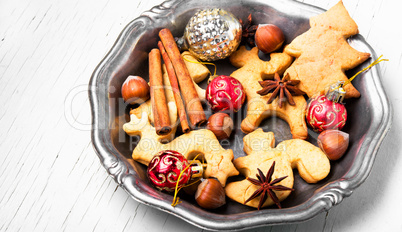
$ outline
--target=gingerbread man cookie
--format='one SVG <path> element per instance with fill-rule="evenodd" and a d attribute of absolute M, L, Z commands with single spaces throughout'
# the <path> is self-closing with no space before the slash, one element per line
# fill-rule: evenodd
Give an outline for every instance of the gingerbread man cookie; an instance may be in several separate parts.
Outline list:
<path fill-rule="evenodd" d="M 339 81 L 347 81 L 348 79 L 343 71 L 352 69 L 362 63 L 370 57 L 370 53 L 360 52 L 351 47 L 348 43 L 346 39 L 358 33 L 358 27 L 345 8 L 341 1 L 323 14 L 310 18 L 310 24 L 311 28 L 308 31 L 294 39 L 289 45 L 285 47 L 284 52 L 296 58 L 293 64 L 285 71 L 290 75 L 290 79 L 301 81 L 299 87 L 302 91 L 306 92 L 309 97 L 325 92 L 325 89 Z M 361 93 L 351 84 L 345 85 L 346 94 L 345 98 L 359 97 Z"/>
<path fill-rule="evenodd" d="M 297 168 L 300 175 L 307 183 L 315 183 L 323 179 L 329 174 L 330 168 L 330 163 L 326 155 L 319 148 L 304 140 L 296 139 L 287 140 L 280 143 L 274 148 L 275 139 L 273 132 L 265 132 L 260 128 L 243 138 L 244 146 L 244 150 L 247 156 L 238 158 L 233 162 L 235 166 L 243 176 L 254 178 L 258 174 L 257 169 L 258 167 L 263 173 L 267 173 L 273 162 L 275 162 L 275 167 L 272 179 L 288 176 L 277 184 L 279 184 L 292 189 L 294 183 L 293 168 Z M 242 204 L 257 190 L 259 186 L 252 184 L 249 180 L 245 180 L 229 183 L 225 188 L 226 195 L 233 200 Z M 292 191 L 274 191 L 279 201 L 284 200 Z M 246 205 L 257 208 L 259 203 L 260 196 L 246 203 Z M 266 207 L 275 203 L 269 196 L 262 207 Z"/>
<path fill-rule="evenodd" d="M 149 123 L 148 114 L 145 110 L 140 119 L 134 114 L 130 114 L 131 120 L 123 125 L 123 130 L 131 136 L 135 136 L 139 135 L 141 138 L 133 151 L 132 155 L 133 159 L 143 164 L 148 165 L 152 158 L 161 151 L 166 150 L 173 150 L 182 154 L 186 159 L 190 160 L 199 154 L 203 155 L 206 162 L 207 166 L 204 172 L 204 178 L 213 177 L 217 178 L 224 187 L 228 177 L 238 175 L 239 173 L 234 166 L 232 162 L 234 158 L 232 149 L 226 150 L 222 148 L 219 142 L 215 136 L 210 130 L 204 129 L 191 131 L 176 138 L 170 142 L 163 144 L 157 139 L 161 138 L 156 134 L 155 128 Z M 168 105 L 170 111 L 175 111 L 176 109 L 173 102 L 169 102 Z M 173 119 L 177 120 L 177 116 Z"/>
<path fill-rule="evenodd" d="M 294 96 L 295 106 L 284 104 L 281 109 L 278 105 L 278 99 L 275 99 L 270 105 L 267 102 L 271 94 L 264 96 L 260 95 L 256 92 L 262 89 L 262 88 L 258 82 L 267 79 L 272 79 L 275 73 L 283 74 L 286 69 L 291 63 L 293 59 L 289 55 L 282 53 L 272 53 L 270 61 L 263 61 L 258 56 L 258 48 L 256 47 L 248 51 L 243 45 L 239 49 L 230 56 L 230 62 L 239 69 L 230 75 L 240 81 L 245 90 L 247 97 L 247 116 L 243 120 L 241 124 L 241 130 L 245 133 L 249 133 L 255 130 L 264 119 L 274 115 L 279 117 L 286 121 L 289 125 L 293 138 L 306 139 L 308 136 L 307 127 L 304 119 L 305 113 L 306 102 L 303 96 Z"/>

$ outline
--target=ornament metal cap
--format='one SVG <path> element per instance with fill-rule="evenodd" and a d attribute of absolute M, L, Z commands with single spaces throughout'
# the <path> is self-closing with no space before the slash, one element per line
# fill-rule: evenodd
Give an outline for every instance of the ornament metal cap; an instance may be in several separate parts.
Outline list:
<path fill-rule="evenodd" d="M 344 82 L 343 81 L 339 81 L 335 84 L 331 85 L 327 93 L 326 94 L 326 98 L 331 101 L 338 103 L 343 103 L 344 98 L 346 94 L 346 90 L 343 88 L 344 84 Z"/>
<path fill-rule="evenodd" d="M 184 36 L 182 37 L 175 37 L 175 41 L 180 51 L 188 50 L 189 48 L 189 47 Z"/>
<path fill-rule="evenodd" d="M 204 166 L 199 160 L 193 160 L 190 167 L 191 171 L 191 179 L 201 178 L 203 176 Z"/>

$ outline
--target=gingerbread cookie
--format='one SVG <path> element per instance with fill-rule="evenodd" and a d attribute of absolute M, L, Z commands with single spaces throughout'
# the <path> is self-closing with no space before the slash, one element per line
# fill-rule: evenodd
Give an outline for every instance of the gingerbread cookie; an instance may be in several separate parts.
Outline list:
<path fill-rule="evenodd" d="M 230 75 L 240 81 L 245 90 L 247 97 L 247 116 L 243 120 L 241 124 L 241 130 L 245 133 L 249 133 L 255 130 L 264 119 L 274 115 L 279 117 L 286 121 L 289 125 L 293 138 L 306 139 L 308 135 L 307 128 L 304 118 L 306 102 L 303 96 L 294 96 L 295 106 L 284 104 L 281 109 L 278 105 L 278 99 L 275 99 L 270 105 L 267 102 L 271 94 L 264 96 L 259 95 L 257 92 L 262 88 L 258 82 L 267 79 L 272 79 L 275 73 L 283 74 L 287 67 L 288 68 L 292 61 L 292 59 L 289 55 L 282 53 L 272 53 L 270 61 L 263 61 L 258 56 L 258 48 L 256 47 L 248 51 L 243 45 L 239 49 L 230 56 L 230 62 L 239 69 Z"/>
<path fill-rule="evenodd" d="M 131 120 L 123 125 L 123 130 L 131 136 L 135 136 L 139 135 L 141 138 L 133 151 L 132 156 L 134 160 L 146 165 L 151 161 L 154 155 L 164 150 L 173 150 L 182 154 L 186 159 L 191 160 L 198 154 L 202 154 L 207 164 L 207 166 L 204 172 L 204 178 L 213 177 L 217 178 L 223 186 L 225 186 L 227 178 L 239 174 L 232 162 L 233 158 L 233 151 L 229 149 L 227 150 L 223 149 L 214 135 L 210 130 L 204 129 L 191 131 L 176 138 L 170 142 L 164 144 L 159 141 L 160 137 L 156 133 L 155 129 L 149 122 L 148 112 L 144 111 L 139 119 L 135 114 L 130 114 Z M 168 102 L 169 112 L 173 112 L 177 111 L 174 102 Z M 177 112 L 176 117 L 170 118 L 175 120 L 177 120 Z"/>
<path fill-rule="evenodd" d="M 301 81 L 299 88 L 305 92 L 310 97 L 318 94 L 322 94 L 329 86 L 338 82 L 348 80 L 344 72 L 346 70 L 352 69 L 362 63 L 370 57 L 370 53 L 360 52 L 351 47 L 348 43 L 346 39 L 358 33 L 358 27 L 345 8 L 341 0 L 340 2 L 324 13 L 310 19 L 310 24 L 311 28 L 308 31 L 294 39 L 289 45 L 285 47 L 284 52 L 296 58 L 293 64 L 286 71 L 290 76 L 291 79 Z M 351 83 L 345 86 L 346 94 L 345 98 L 358 97 L 361 95 Z"/>
<path fill-rule="evenodd" d="M 272 180 L 282 177 L 288 176 L 277 184 L 290 188 L 292 188 L 294 183 L 293 168 L 297 168 L 300 175 L 307 183 L 315 183 L 325 178 L 328 174 L 330 170 L 330 163 L 327 157 L 319 148 L 304 140 L 296 139 L 287 140 L 280 143 L 274 148 L 275 139 L 273 132 L 264 132 L 261 128 L 249 134 L 243 138 L 244 146 L 244 150 L 247 156 L 238 158 L 233 162 L 242 175 L 253 178 L 258 174 L 257 167 L 265 174 L 275 161 L 275 168 L 273 173 Z M 246 179 L 244 180 L 230 183 L 225 187 L 225 191 L 228 197 L 242 204 L 257 190 L 259 186 L 253 184 Z M 274 191 L 279 201 L 284 200 L 290 193 L 290 191 Z M 246 203 L 246 205 L 257 208 L 259 204 L 260 196 Z M 275 203 L 269 196 L 262 207 L 266 207 Z"/>

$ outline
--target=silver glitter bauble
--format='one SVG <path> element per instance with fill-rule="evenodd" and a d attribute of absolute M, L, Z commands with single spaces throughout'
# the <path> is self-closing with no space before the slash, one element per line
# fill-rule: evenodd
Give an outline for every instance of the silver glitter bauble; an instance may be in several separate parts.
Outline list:
<path fill-rule="evenodd" d="M 185 29 L 183 37 L 177 41 L 179 46 L 190 51 L 196 57 L 204 61 L 214 61 L 219 59 L 223 59 L 227 57 L 236 50 L 241 41 L 242 27 L 237 18 L 231 13 L 222 9 L 214 8 L 215 9 L 210 9 L 198 11 L 189 21 Z"/>

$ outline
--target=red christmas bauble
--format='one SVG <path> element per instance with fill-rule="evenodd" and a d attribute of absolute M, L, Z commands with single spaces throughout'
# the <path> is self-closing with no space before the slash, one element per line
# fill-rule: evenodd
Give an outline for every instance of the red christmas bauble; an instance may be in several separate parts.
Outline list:
<path fill-rule="evenodd" d="M 218 111 L 224 111 L 228 110 L 236 112 L 240 109 L 244 102 L 246 97 L 244 89 L 240 82 L 236 79 L 230 76 L 220 75 L 213 79 L 208 85 L 206 91 L 206 97 L 213 111 L 217 112 Z"/>
<path fill-rule="evenodd" d="M 162 151 L 153 157 L 148 166 L 147 172 L 148 178 L 155 187 L 160 190 L 164 190 L 170 192 L 175 191 L 176 184 L 178 180 L 180 173 L 190 164 L 184 156 L 178 152 L 170 150 Z M 187 183 L 188 183 L 191 178 L 191 168 L 187 168 L 183 173 L 180 179 L 179 184 L 179 188 Z"/>
<path fill-rule="evenodd" d="M 346 122 L 347 118 L 347 112 L 344 104 L 335 102 L 330 100 L 324 95 L 320 95 L 320 96 L 313 98 L 309 103 L 307 107 L 307 114 L 306 116 L 307 122 L 315 131 L 320 132 L 329 129 L 336 129 L 341 130 L 344 126 Z"/>

